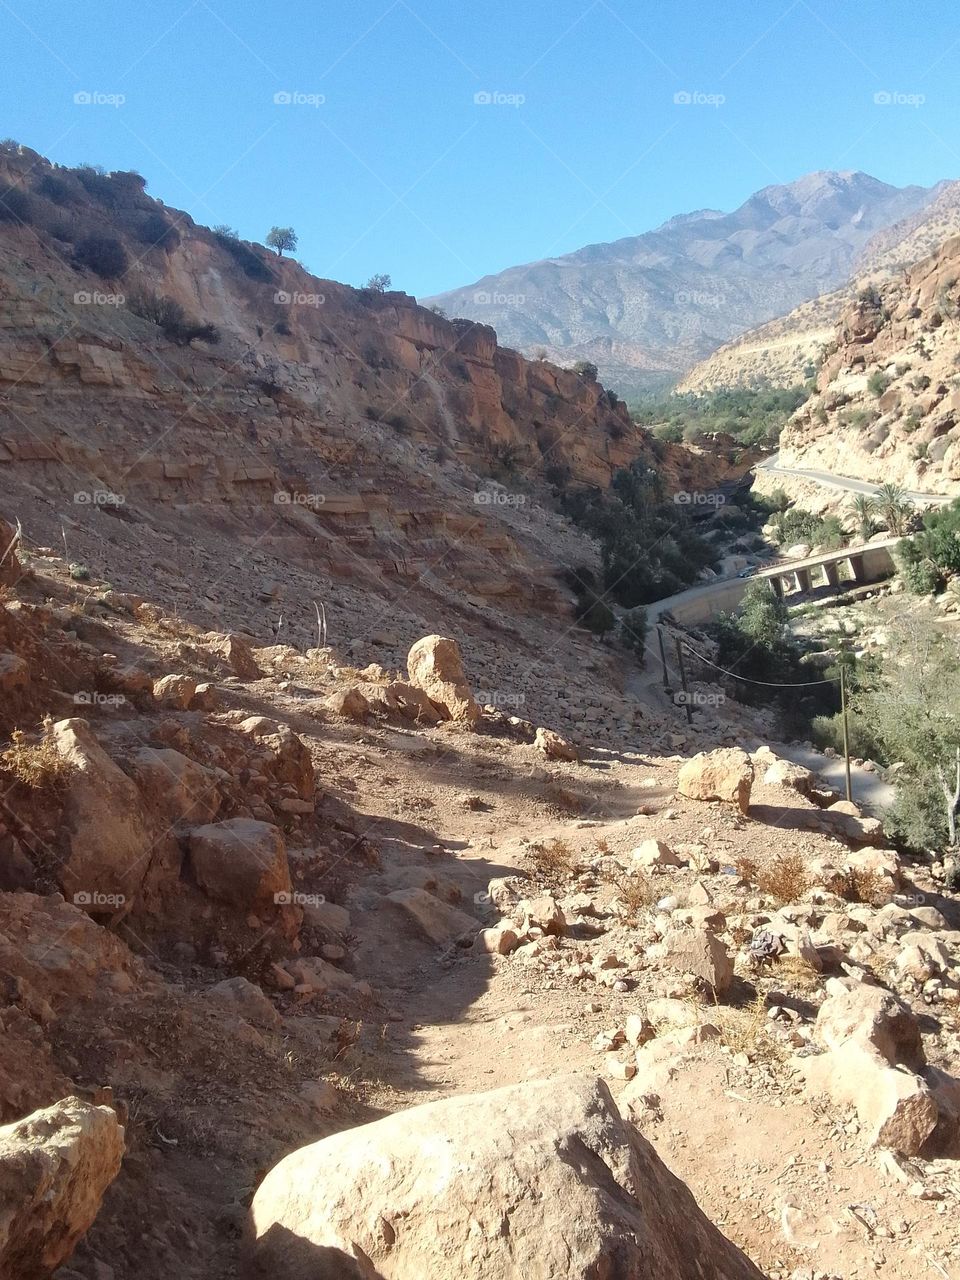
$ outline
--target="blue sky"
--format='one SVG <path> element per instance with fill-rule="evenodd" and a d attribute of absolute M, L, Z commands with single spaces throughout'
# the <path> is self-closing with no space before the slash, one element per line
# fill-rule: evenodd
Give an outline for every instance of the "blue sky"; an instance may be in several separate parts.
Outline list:
<path fill-rule="evenodd" d="M 957 61 L 960 56 L 960 13 L 954 1 L 736 0 L 640 4 L 626 0 L 489 0 L 481 5 L 448 0 L 335 0 L 310 5 L 269 0 L 122 0 L 0 0 L 0 38 L 4 54 L 0 131 L 64 164 L 87 162 L 142 171 L 153 194 L 205 223 L 226 222 L 256 241 L 276 222 L 298 229 L 301 261 L 317 274 L 360 284 L 374 271 L 389 271 L 396 286 L 423 297 L 507 266 L 646 230 L 676 213 L 704 207 L 733 208 L 757 188 L 817 169 L 860 168 L 896 185 L 960 176 Z"/>

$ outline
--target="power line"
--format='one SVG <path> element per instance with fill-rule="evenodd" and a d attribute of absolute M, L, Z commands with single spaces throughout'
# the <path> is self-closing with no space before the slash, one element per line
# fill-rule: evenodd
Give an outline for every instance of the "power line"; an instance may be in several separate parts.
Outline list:
<path fill-rule="evenodd" d="M 680 644 L 694 657 L 732 679 L 738 680 L 753 685 L 771 688 L 790 688 L 811 687 L 838 683 L 839 677 L 830 678 L 807 682 L 785 683 L 768 682 L 751 679 L 725 669 L 690 647 L 685 641 L 680 640 Z"/>

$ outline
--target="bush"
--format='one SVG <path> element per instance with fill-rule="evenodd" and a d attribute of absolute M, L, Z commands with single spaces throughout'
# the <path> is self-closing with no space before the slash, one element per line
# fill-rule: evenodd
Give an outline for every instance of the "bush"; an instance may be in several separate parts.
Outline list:
<path fill-rule="evenodd" d="M 590 381 L 596 381 L 598 377 L 598 366 L 594 363 L 586 360 L 582 360 L 575 363 L 572 367 L 573 372 Z"/>
<path fill-rule="evenodd" d="M 182 346 L 188 345 L 195 339 L 211 345 L 220 342 L 220 333 L 212 324 L 201 322 L 189 315 L 177 301 L 164 296 L 148 292 L 141 292 L 130 296 L 127 301 L 128 308 L 135 314 L 158 326 L 168 338 Z"/>
<path fill-rule="evenodd" d="M 118 279 L 124 275 L 129 265 L 127 253 L 120 241 L 115 237 L 94 234 L 86 236 L 75 245 L 74 260 L 79 267 L 86 268 L 107 279 Z"/>
<path fill-rule="evenodd" d="M 248 278 L 265 283 L 274 283 L 276 279 L 274 271 L 249 245 L 236 238 L 235 233 L 218 230 L 213 233 L 217 243 L 232 256 Z"/>
<path fill-rule="evenodd" d="M 17 186 L 8 186 L 0 191 L 0 222 L 7 222 L 19 225 L 30 225 L 33 221 L 36 213 L 35 204 L 26 191 Z"/>
<path fill-rule="evenodd" d="M 867 383 L 867 389 L 874 397 L 879 398 L 888 388 L 892 380 L 889 376 L 880 370 L 876 370 L 869 377 Z"/>
<path fill-rule="evenodd" d="M 161 213 L 156 212 L 145 214 L 137 223 L 135 230 L 138 240 L 153 247 L 162 249 L 166 253 L 172 252 L 181 242 L 181 236 L 176 227 Z"/>
<path fill-rule="evenodd" d="M 61 207 L 67 206 L 75 201 L 75 192 L 69 183 L 61 177 L 53 173 L 46 173 L 41 176 L 34 189 L 40 195 Z"/>

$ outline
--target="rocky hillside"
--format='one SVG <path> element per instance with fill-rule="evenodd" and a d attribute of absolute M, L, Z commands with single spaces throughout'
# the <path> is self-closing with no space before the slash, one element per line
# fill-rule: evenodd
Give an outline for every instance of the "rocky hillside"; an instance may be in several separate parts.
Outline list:
<path fill-rule="evenodd" d="M 785 466 L 825 470 L 876 482 L 891 481 L 915 491 L 954 494 L 960 486 L 960 373 L 960 237 L 947 240 L 937 251 L 881 287 L 867 287 L 845 310 L 817 380 L 817 393 L 794 415 L 781 436 L 781 463 Z"/>
<path fill-rule="evenodd" d="M 804 303 L 788 314 L 749 331 L 728 342 L 686 374 L 677 390 L 699 392 L 725 386 L 748 385 L 762 380 L 786 387 L 803 381 L 810 367 L 818 365 L 844 309 L 861 289 L 898 277 L 912 264 L 931 254 L 947 239 L 960 232 L 960 182 L 941 183 L 936 197 L 930 204 L 874 236 L 855 265 L 851 279 L 840 288 Z"/>
<path fill-rule="evenodd" d="M 657 382 L 672 381 L 727 340 L 846 282 L 856 261 L 876 233 L 927 207 L 940 188 L 895 188 L 859 172 L 823 172 L 759 191 L 731 214 L 708 210 L 675 218 L 651 232 L 500 272 L 431 299 L 448 313 L 494 325 L 501 339 L 528 353 L 543 347 L 551 358 L 567 365 L 584 358 L 598 364 L 603 379 L 629 397 Z"/>
<path fill-rule="evenodd" d="M 669 488 L 708 489 L 729 471 L 726 461 L 657 446 L 601 384 L 498 346 L 493 329 L 467 321 L 447 322 L 403 294 L 359 291 L 308 275 L 297 263 L 206 229 L 146 196 L 138 176 L 57 169 L 32 153 L 9 147 L 1 153 L 0 296 L 0 467 L 6 497 L 35 542 L 60 548 L 122 589 L 150 593 L 202 626 L 244 627 L 305 642 L 317 636 L 316 602 L 325 608 L 331 636 L 347 642 L 369 632 L 406 636 L 442 625 L 488 632 L 561 607 L 556 575 L 566 565 L 595 560 L 595 547 L 541 503 L 552 483 L 606 486 L 615 469 L 641 457 L 659 468 Z"/>

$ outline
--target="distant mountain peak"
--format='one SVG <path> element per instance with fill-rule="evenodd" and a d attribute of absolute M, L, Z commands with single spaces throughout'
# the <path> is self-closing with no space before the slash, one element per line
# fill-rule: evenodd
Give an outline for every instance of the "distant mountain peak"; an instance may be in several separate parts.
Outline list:
<path fill-rule="evenodd" d="M 653 381 L 674 378 L 730 339 L 844 283 L 869 242 L 898 222 L 920 214 L 943 187 L 895 187 L 859 170 L 818 170 L 786 183 L 766 186 L 729 213 L 710 208 L 675 215 L 654 230 L 608 243 L 593 244 L 564 255 L 511 268 L 425 301 L 441 305 L 446 312 L 494 325 L 502 342 L 528 353 L 542 347 L 559 364 L 587 358 L 598 365 L 604 383 L 628 397 Z"/>

